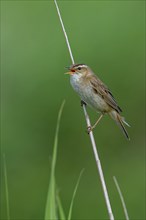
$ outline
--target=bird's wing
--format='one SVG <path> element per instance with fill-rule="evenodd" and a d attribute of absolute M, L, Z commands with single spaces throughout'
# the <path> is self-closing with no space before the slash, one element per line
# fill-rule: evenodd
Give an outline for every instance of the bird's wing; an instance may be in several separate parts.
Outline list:
<path fill-rule="evenodd" d="M 118 112 L 120 112 L 118 113 L 122 112 L 121 108 L 118 105 L 112 94 L 108 88 L 100 79 L 95 76 L 97 75 L 91 75 L 93 76 L 89 78 L 91 79 L 89 79 L 94 92 L 102 97 L 108 105 L 114 109 Z"/>

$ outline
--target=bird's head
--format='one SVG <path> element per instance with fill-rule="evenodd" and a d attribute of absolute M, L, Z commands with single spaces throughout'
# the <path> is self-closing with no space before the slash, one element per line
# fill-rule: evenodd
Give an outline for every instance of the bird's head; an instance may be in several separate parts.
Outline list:
<path fill-rule="evenodd" d="M 81 77 L 84 76 L 85 76 L 90 72 L 92 71 L 90 69 L 87 65 L 83 64 L 74 64 L 69 67 L 66 68 L 70 71 L 65 74 L 69 74 L 72 75 L 76 74 Z"/>

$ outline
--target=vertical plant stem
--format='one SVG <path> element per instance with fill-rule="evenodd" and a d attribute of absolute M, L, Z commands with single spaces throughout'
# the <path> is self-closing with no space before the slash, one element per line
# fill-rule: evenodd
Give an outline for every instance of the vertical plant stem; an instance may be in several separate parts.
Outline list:
<path fill-rule="evenodd" d="M 62 18 L 60 12 L 58 5 L 56 0 L 54 0 L 54 1 L 57 11 L 60 21 L 62 28 L 65 38 L 69 52 L 72 63 L 73 65 L 75 63 L 74 60 L 70 45 L 67 34 L 65 30 L 65 29 Z"/>
<path fill-rule="evenodd" d="M 110 220 L 114 220 L 114 216 L 112 210 L 109 198 L 106 185 L 105 182 L 103 173 L 100 161 L 97 150 L 96 145 L 93 134 L 92 130 L 89 134 L 89 135 L 91 142 L 97 166 L 100 179 L 102 187 L 105 200 L 108 213 L 109 217 Z M 74 60 L 71 49 L 68 38 L 61 16 L 59 8 L 56 0 L 54 0 L 54 1 L 57 11 L 60 21 L 65 38 L 70 55 L 71 61 L 72 59 L 72 64 L 74 64 Z M 90 120 L 86 110 L 86 107 L 83 103 L 83 108 L 86 121 L 87 125 L 87 126 L 91 126 Z"/>
<path fill-rule="evenodd" d="M 114 220 L 114 218 L 110 202 L 107 189 L 104 177 L 102 168 L 98 153 L 96 146 L 95 140 L 93 134 L 92 130 L 89 134 L 93 150 L 95 158 L 96 164 L 97 166 L 100 179 L 103 191 L 104 197 L 106 204 L 109 217 L 110 220 Z M 90 119 L 88 115 L 86 110 L 86 106 L 84 105 L 83 104 L 83 108 L 86 121 L 88 127 L 91 126 Z"/>
<path fill-rule="evenodd" d="M 129 220 L 129 218 L 126 206 L 123 195 L 122 194 L 120 187 L 117 180 L 115 176 L 113 176 L 113 179 L 115 183 L 117 190 L 119 194 L 120 198 L 123 208 L 126 220 Z"/>

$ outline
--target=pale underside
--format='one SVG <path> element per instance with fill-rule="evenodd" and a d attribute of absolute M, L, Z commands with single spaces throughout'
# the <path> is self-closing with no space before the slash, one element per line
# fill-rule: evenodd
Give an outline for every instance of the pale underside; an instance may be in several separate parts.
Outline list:
<path fill-rule="evenodd" d="M 74 89 L 79 95 L 81 99 L 82 100 L 88 105 L 96 110 L 97 112 L 106 113 L 110 112 L 113 108 L 114 109 L 118 112 L 121 112 L 121 109 L 120 109 L 112 95 L 106 86 L 94 75 L 94 79 L 92 82 L 93 76 L 93 74 L 91 79 L 89 78 L 87 79 L 80 76 L 82 75 L 78 74 L 72 74 L 70 80 L 71 84 Z"/>

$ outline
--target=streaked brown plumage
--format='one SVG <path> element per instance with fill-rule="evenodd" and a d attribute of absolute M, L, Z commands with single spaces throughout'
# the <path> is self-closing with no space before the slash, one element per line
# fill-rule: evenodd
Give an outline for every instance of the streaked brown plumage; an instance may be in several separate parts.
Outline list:
<path fill-rule="evenodd" d="M 70 72 L 68 72 L 70 75 L 70 80 L 71 84 L 74 89 L 79 95 L 80 96 L 82 101 L 93 108 L 98 112 L 99 112 L 103 115 L 106 113 L 110 115 L 113 120 L 117 123 L 122 130 L 125 136 L 129 139 L 128 133 L 127 132 L 124 126 L 124 122 L 127 126 L 129 126 L 125 121 L 123 117 L 120 114 L 122 111 L 120 107 L 118 105 L 112 94 L 108 88 L 93 72 L 87 65 L 83 64 L 76 64 L 72 65 L 68 68 Z M 100 120 L 98 120 L 92 128 L 94 128 L 99 121 Z"/>

